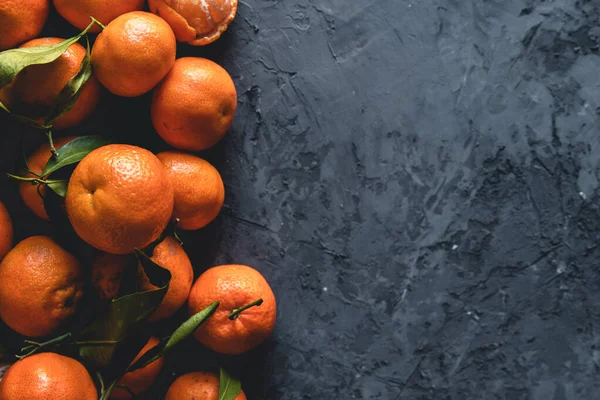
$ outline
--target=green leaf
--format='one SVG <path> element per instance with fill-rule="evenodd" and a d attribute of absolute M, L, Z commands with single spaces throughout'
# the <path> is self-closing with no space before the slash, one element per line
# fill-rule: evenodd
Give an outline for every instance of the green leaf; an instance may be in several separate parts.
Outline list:
<path fill-rule="evenodd" d="M 79 41 L 93 25 L 93 21 L 86 29 L 79 34 L 71 38 L 65 40 L 58 44 L 51 46 L 42 46 L 27 48 L 18 48 L 4 51 L 0 53 L 0 89 L 13 81 L 17 74 L 27 67 L 33 65 L 46 64 L 54 61 L 58 58 L 73 44 Z"/>
<path fill-rule="evenodd" d="M 65 197 L 66 195 L 67 190 L 68 186 L 68 181 L 66 180 L 46 180 L 45 182 L 47 186 L 61 197 Z"/>
<path fill-rule="evenodd" d="M 81 161 L 87 154 L 96 149 L 111 143 L 110 140 L 101 136 L 83 136 L 75 139 L 61 147 L 58 151 L 58 155 L 50 158 L 43 171 L 41 176 L 46 176 L 64 167 Z"/>
<path fill-rule="evenodd" d="M 220 374 L 219 393 L 218 400 L 232 400 L 240 394 L 241 390 L 241 384 L 239 380 L 229 375 L 225 369 L 221 368 L 220 370 Z"/>
<path fill-rule="evenodd" d="M 199 326 L 214 314 L 220 303 L 218 302 L 214 302 L 206 308 L 194 315 L 182 324 L 171 336 L 166 339 L 164 339 L 156 346 L 146 352 L 133 364 L 129 367 L 127 373 L 145 367 L 166 354 L 185 339 L 194 333 Z"/>
<path fill-rule="evenodd" d="M 86 54 L 81 64 L 80 71 L 73 77 L 69 80 L 58 96 L 53 107 L 46 117 L 45 120 L 47 125 L 51 125 L 57 119 L 71 110 L 78 99 L 84 86 L 92 76 L 92 67 L 90 59 L 90 51 L 89 40 L 87 40 L 87 49 Z"/>
<path fill-rule="evenodd" d="M 116 351 L 123 340 L 138 332 L 150 316 L 161 303 L 168 289 L 171 278 L 171 273 L 154 262 L 142 251 L 135 248 L 135 252 L 149 279 L 151 284 L 159 288 L 153 290 L 131 294 L 114 300 L 109 304 L 107 310 L 81 332 L 77 340 L 80 354 L 86 362 L 95 367 L 106 367 L 110 364 Z"/>

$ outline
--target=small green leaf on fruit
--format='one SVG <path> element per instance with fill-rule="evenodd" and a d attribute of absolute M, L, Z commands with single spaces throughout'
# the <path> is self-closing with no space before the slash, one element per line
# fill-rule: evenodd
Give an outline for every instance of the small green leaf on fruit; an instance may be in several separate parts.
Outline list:
<path fill-rule="evenodd" d="M 239 380 L 229 375 L 225 369 L 221 367 L 220 374 L 219 393 L 218 400 L 234 400 L 238 396 L 241 391 L 241 384 Z"/>
<path fill-rule="evenodd" d="M 181 325 L 171 336 L 166 339 L 164 339 L 156 346 L 146 352 L 133 364 L 128 369 L 129 372 L 145 367 L 166 354 L 185 339 L 193 334 L 199 326 L 214 314 L 220 303 L 218 302 L 214 302 L 203 310 L 195 314 Z"/>
<path fill-rule="evenodd" d="M 98 148 L 111 143 L 110 139 L 100 136 L 83 136 L 75 139 L 61 147 L 58 151 L 57 156 L 50 158 L 42 173 L 42 176 L 46 176 L 66 166 L 71 165 L 80 161 L 89 153 Z"/>

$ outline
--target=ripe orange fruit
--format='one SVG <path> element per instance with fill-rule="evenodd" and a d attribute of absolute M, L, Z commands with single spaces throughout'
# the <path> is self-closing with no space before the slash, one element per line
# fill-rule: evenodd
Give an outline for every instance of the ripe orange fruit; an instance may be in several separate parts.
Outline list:
<path fill-rule="evenodd" d="M 71 0 L 53 0 L 54 5 L 61 16 L 74 26 L 81 30 L 85 29 L 91 22 L 90 15 L 103 24 L 106 25 L 119 16 L 126 13 L 142 9 L 144 5 L 144 0 L 79 0 L 75 1 Z M 94 25 L 89 31 L 95 33 L 100 32 L 100 26 Z"/>
<path fill-rule="evenodd" d="M 227 28 L 234 19 L 236 15 L 238 4 L 238 0 L 200 0 L 149 0 L 149 6 L 151 11 L 165 19 L 171 26 L 179 42 L 186 42 L 192 45 L 199 46 L 205 45 L 216 41 Z"/>
<path fill-rule="evenodd" d="M 2 202 L 0 202 L 0 262 L 12 247 L 13 239 L 13 231 L 12 220 L 8 211 Z"/>
<path fill-rule="evenodd" d="M 169 388 L 164 399 L 165 400 L 218 400 L 219 390 L 219 377 L 213 373 L 203 372 L 192 372 L 179 377 L 172 384 Z M 246 400 L 246 396 L 242 390 L 233 400 Z"/>
<path fill-rule="evenodd" d="M 237 108 L 237 96 L 234 84 L 229 74 L 217 64 L 207 59 L 187 57 L 178 59 L 167 76 L 157 87 L 154 94 L 151 107 L 151 116 L 154 127 L 162 138 L 173 147 L 186 150 L 203 150 L 215 145 L 225 134 L 231 125 Z"/>
<path fill-rule="evenodd" d="M 46 193 L 47 187 L 43 185 L 38 186 L 31 183 L 22 181 L 19 185 L 20 194 L 25 205 L 39 217 L 49 222 L 49 217 L 45 209 L 42 196 Z M 41 174 L 52 154 L 50 150 L 50 144 L 46 142 L 30 155 L 27 159 L 27 165 L 30 171 L 36 174 Z M 66 144 L 77 137 L 73 136 L 55 139 L 54 144 L 55 149 L 59 149 Z M 30 173 L 23 175 L 29 178 L 35 178 L 36 176 Z"/>
<path fill-rule="evenodd" d="M 158 159 L 163 163 L 174 188 L 174 206 L 173 217 L 178 218 L 179 222 L 178 226 L 187 230 L 194 230 L 202 228 L 214 220 L 219 213 L 224 203 L 225 190 L 222 179 L 219 173 L 210 163 L 196 156 L 173 151 L 168 151 L 157 154 Z"/>
<path fill-rule="evenodd" d="M 79 263 L 75 257 L 63 249 L 51 238 L 43 236 L 35 236 L 23 240 L 8 253 L 0 264 L 0 318 L 12 329 L 22 335 L 30 337 L 43 337 L 52 334 L 60 325 L 74 314 L 83 293 L 82 275 Z"/>
<path fill-rule="evenodd" d="M 10 92 L 3 96 L 8 98 L 8 107 L 13 111 L 39 120 L 50 111 L 60 93 L 70 79 L 80 71 L 81 64 L 86 54 L 86 49 L 78 43 L 74 43 L 59 58 L 48 64 L 33 65 L 25 68 L 18 74 L 9 88 L 4 90 Z M 85 84 L 77 101 L 71 110 L 59 118 L 53 123 L 54 129 L 66 129 L 77 125 L 89 116 L 97 106 L 100 96 L 100 86 L 93 75 Z M 27 48 L 41 46 L 52 46 L 64 41 L 59 38 L 40 38 L 29 41 L 20 47 Z"/>
<path fill-rule="evenodd" d="M 34 38 L 40 34 L 48 17 L 50 6 L 50 0 L 2 0 L 0 3 L 0 51 L 2 51 L 13 48 L 26 41 Z"/>
<path fill-rule="evenodd" d="M 172 278 L 167 293 L 160 305 L 150 318 L 150 321 L 157 321 L 168 318 L 176 313 L 187 300 L 193 282 L 194 272 L 190 261 L 186 253 L 178 241 L 171 237 L 166 237 L 163 241 L 154 248 L 151 259 L 156 263 L 171 272 Z M 139 290 L 152 290 L 157 288 L 150 283 L 141 265 L 138 266 L 139 286 Z"/>
<path fill-rule="evenodd" d="M 9 368 L 0 382 L 0 398 L 4 400 L 22 400 L 26 399 L 45 400 L 55 400 L 59 399 L 70 400 L 98 400 L 98 394 L 92 378 L 86 368 L 80 363 L 74 359 L 53 353 L 40 353 L 28 357 L 17 362 Z"/>
<path fill-rule="evenodd" d="M 190 314 L 194 314 L 202 310 L 215 301 L 220 301 L 220 305 L 212 317 L 210 318 L 197 329 L 194 335 L 201 343 L 219 353 L 236 355 L 243 353 L 261 344 L 269 337 L 273 330 L 276 318 L 276 300 L 271 288 L 263 276 L 256 270 L 250 267 L 241 265 L 222 265 L 210 269 L 203 273 L 193 285 L 188 301 Z M 249 308 L 239 313 L 236 318 L 230 320 L 230 314 L 234 311 L 251 304 L 260 299 L 264 300 L 262 305 Z"/>
<path fill-rule="evenodd" d="M 146 391 L 152 384 L 159 374 L 164 364 L 164 358 L 161 357 L 145 367 L 125 374 L 118 383 L 118 385 L 126 386 L 134 393 L 138 395 Z M 115 388 L 112 392 L 110 398 L 112 400 L 127 400 L 132 398 L 128 391 L 123 388 Z M 136 361 L 149 350 L 159 344 L 159 339 L 155 337 L 151 337 L 147 343 L 132 362 L 132 364 Z"/>
<path fill-rule="evenodd" d="M 110 300 L 116 297 L 119 293 L 124 273 L 126 268 L 131 261 L 131 257 L 126 255 L 118 255 L 102 252 L 97 255 L 92 264 L 91 273 L 91 282 L 100 298 L 104 300 Z"/>
<path fill-rule="evenodd" d="M 114 254 L 127 254 L 133 252 L 134 248 L 144 248 L 157 239 L 168 224 L 173 210 L 173 189 L 162 163 L 149 151 L 136 146 L 115 144 L 98 148 L 87 155 L 77 166 L 70 179 L 65 201 L 68 217 L 75 231 L 84 241 L 103 251 Z"/>
<path fill-rule="evenodd" d="M 127 97 L 136 97 L 149 91 L 157 85 L 167 74 L 175 62 L 176 54 L 176 39 L 170 26 L 162 19 L 151 13 L 136 11 L 119 16 L 108 25 L 97 38 L 92 50 L 92 62 L 97 79 L 111 92 L 117 95 Z"/>

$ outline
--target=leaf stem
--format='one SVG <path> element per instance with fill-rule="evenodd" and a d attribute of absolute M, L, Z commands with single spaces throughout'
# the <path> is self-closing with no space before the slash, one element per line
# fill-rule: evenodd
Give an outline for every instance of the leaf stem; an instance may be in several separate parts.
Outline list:
<path fill-rule="evenodd" d="M 39 178 L 31 178 L 23 177 L 7 173 L 7 176 L 13 179 L 21 181 L 30 182 L 34 185 L 44 184 L 48 185 L 59 182 L 60 181 L 54 180 L 47 180 Z"/>
<path fill-rule="evenodd" d="M 234 309 L 228 316 L 230 320 L 234 320 L 238 317 L 240 313 L 252 307 L 262 305 L 263 301 L 263 299 L 261 298 L 249 304 L 237 309 Z"/>
<path fill-rule="evenodd" d="M 101 29 L 105 29 L 107 27 L 99 21 L 93 17 L 91 17 L 92 23 L 94 23 L 101 27 Z"/>
<path fill-rule="evenodd" d="M 58 157 L 58 154 L 56 149 L 54 146 L 53 138 L 52 134 L 52 130 L 49 129 L 46 133 L 47 136 L 49 141 L 50 149 L 51 152 L 53 157 Z"/>
<path fill-rule="evenodd" d="M 18 355 L 17 358 L 22 359 L 33 354 L 41 349 L 63 341 L 72 336 L 70 332 L 45 342 L 40 343 L 38 342 L 27 340 L 24 342 L 29 345 L 24 347 L 20 350 L 25 354 Z"/>

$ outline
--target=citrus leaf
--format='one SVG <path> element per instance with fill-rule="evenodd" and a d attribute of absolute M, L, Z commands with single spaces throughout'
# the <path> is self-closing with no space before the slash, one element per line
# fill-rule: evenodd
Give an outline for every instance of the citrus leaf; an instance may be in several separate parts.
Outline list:
<path fill-rule="evenodd" d="M 86 36 L 87 46 L 86 54 L 82 62 L 79 72 L 69 80 L 56 99 L 55 103 L 45 119 L 47 125 L 51 125 L 57 119 L 71 110 L 78 99 L 84 86 L 92 76 L 92 67 L 90 59 L 90 52 L 89 41 Z"/>
<path fill-rule="evenodd" d="M 81 161 L 87 154 L 96 149 L 111 143 L 110 139 L 100 136 L 81 136 L 67 143 L 58 150 L 57 155 L 50 158 L 43 171 L 41 176 L 46 176 L 64 167 Z"/>
<path fill-rule="evenodd" d="M 57 194 L 62 197 L 65 197 L 66 195 L 67 190 L 68 186 L 68 181 L 64 180 L 46 180 L 46 185 L 51 189 Z"/>
<path fill-rule="evenodd" d="M 240 394 L 241 390 L 241 384 L 239 380 L 229 375 L 225 369 L 221 367 L 220 372 L 219 393 L 218 400 L 232 400 Z"/>
<path fill-rule="evenodd" d="M 161 303 L 168 289 L 171 278 L 171 273 L 151 260 L 146 254 L 135 248 L 135 253 L 143 267 L 152 285 L 156 286 L 158 289 L 127 295 L 114 300 L 109 304 L 106 311 L 80 333 L 76 342 L 79 346 L 79 353 L 86 362 L 96 367 L 106 367 L 110 364 L 119 345 L 123 340 L 138 332 L 150 316 Z"/>
<path fill-rule="evenodd" d="M 156 346 L 152 348 L 145 353 L 133 364 L 129 367 L 127 373 L 138 369 L 143 368 L 166 354 L 185 339 L 194 333 L 197 328 L 210 317 L 214 314 L 220 303 L 218 302 L 214 302 L 206 308 L 194 315 L 186 321 L 169 337 L 163 340 Z"/>
<path fill-rule="evenodd" d="M 54 61 L 58 58 L 73 44 L 80 40 L 94 24 L 93 21 L 86 29 L 79 34 L 62 42 L 52 46 L 39 46 L 27 48 L 17 48 L 0 52 L 0 89 L 13 81 L 17 74 L 27 67 L 33 65 L 46 64 Z"/>

